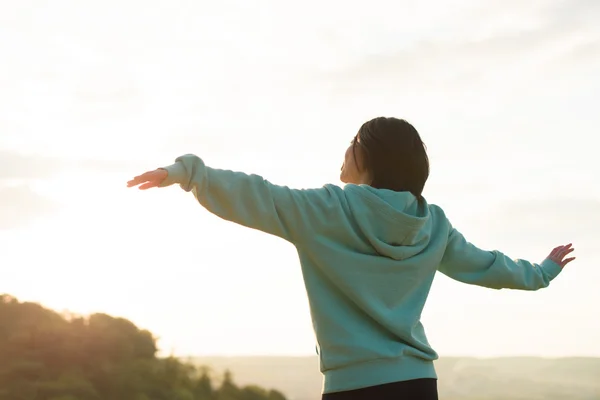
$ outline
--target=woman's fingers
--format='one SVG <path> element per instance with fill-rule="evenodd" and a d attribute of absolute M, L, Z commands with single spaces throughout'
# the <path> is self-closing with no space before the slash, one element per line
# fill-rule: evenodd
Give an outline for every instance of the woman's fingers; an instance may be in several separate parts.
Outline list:
<path fill-rule="evenodd" d="M 558 262 L 562 264 L 565 257 L 575 249 L 571 248 L 564 248 L 558 253 L 557 258 Z"/>
<path fill-rule="evenodd" d="M 139 189 L 142 190 L 151 189 L 149 188 L 157 187 L 159 183 L 160 182 L 153 181 L 149 181 L 139 186 Z"/>
<path fill-rule="evenodd" d="M 566 266 L 567 264 L 576 259 L 576 257 L 570 257 L 572 258 L 568 258 L 564 260 L 561 264 L 562 267 Z"/>
<path fill-rule="evenodd" d="M 572 252 L 573 250 L 574 252 L 574 248 L 568 248 L 570 249 L 563 250 L 561 253 L 562 257 L 563 257 Z"/>
<path fill-rule="evenodd" d="M 549 256 L 551 260 L 563 267 L 576 258 L 574 257 L 564 259 L 567 255 L 574 251 L 574 249 L 571 242 L 569 244 L 557 247 L 553 249 Z"/>
<path fill-rule="evenodd" d="M 568 244 L 568 245 L 559 246 L 553 249 L 550 255 L 556 257 L 559 256 L 570 249 L 572 250 L 571 245 L 572 247 L 572 244 Z"/>
<path fill-rule="evenodd" d="M 556 257 L 560 252 L 563 248 L 565 246 L 558 246 L 554 248 L 551 253 L 552 256 Z"/>
<path fill-rule="evenodd" d="M 128 187 L 131 187 L 141 185 L 140 189 L 147 189 L 152 187 L 159 186 L 158 185 L 162 179 L 161 174 L 159 170 L 155 170 L 153 171 L 149 171 L 135 177 L 126 183 Z"/>
<path fill-rule="evenodd" d="M 149 178 L 153 171 L 149 171 L 135 177 L 129 181 L 127 183 L 128 187 L 130 187 L 135 186 L 148 181 L 150 180 Z"/>

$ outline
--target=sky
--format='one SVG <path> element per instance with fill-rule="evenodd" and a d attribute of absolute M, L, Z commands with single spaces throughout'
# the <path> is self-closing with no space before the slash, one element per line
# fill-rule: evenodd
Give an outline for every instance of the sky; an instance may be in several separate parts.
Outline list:
<path fill-rule="evenodd" d="M 171 164 L 178 155 L 196 153 L 211 166 L 259 174 L 274 183 L 300 188 L 339 182 L 338 176 L 345 149 L 363 122 L 380 115 L 406 118 L 419 130 L 430 151 L 431 175 L 424 193 L 429 202 L 440 205 L 458 229 L 477 246 L 540 263 L 555 246 L 573 242 L 578 258 L 546 289 L 536 292 L 485 289 L 458 283 L 438 273 L 422 319 L 430 341 L 441 356 L 600 356 L 600 267 L 600 163 L 597 159 L 600 92 L 600 2 L 593 0 L 454 0 L 344 2 L 340 0 L 260 1 L 54 0 L 0 1 L 0 291 L 56 309 L 82 313 L 103 312 L 127 318 L 158 336 L 161 352 L 182 355 L 314 355 L 315 344 L 304 286 L 294 248 L 282 240 L 213 217 L 178 187 L 143 192 L 126 188 L 126 181 L 144 171 Z"/>

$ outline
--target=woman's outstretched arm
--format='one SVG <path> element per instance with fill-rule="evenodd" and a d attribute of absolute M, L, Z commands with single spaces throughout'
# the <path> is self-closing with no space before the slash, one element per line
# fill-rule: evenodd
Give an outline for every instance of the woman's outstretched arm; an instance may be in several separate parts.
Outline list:
<path fill-rule="evenodd" d="M 466 283 L 491 288 L 500 289 L 504 288 L 526 290 L 536 290 L 547 287 L 554 278 L 558 276 L 565 265 L 575 258 L 564 258 L 573 251 L 571 244 L 555 248 L 546 259 L 539 264 L 533 263 L 523 260 L 514 260 L 498 251 L 484 251 L 466 241 L 463 235 L 455 229 L 451 228 L 446 250 L 438 270 L 453 279 Z"/>
<path fill-rule="evenodd" d="M 200 204 L 212 213 L 226 220 L 280 237 L 295 244 L 313 235 L 320 225 L 326 223 L 332 212 L 339 212 L 339 198 L 335 195 L 333 187 L 327 186 L 317 189 L 300 190 L 272 184 L 260 176 L 207 167 L 201 158 L 189 154 L 177 158 L 174 164 L 157 170 L 148 172 L 137 177 L 128 182 L 129 187 L 140 185 L 140 189 L 148 189 L 154 187 L 165 187 L 178 183 L 184 191 L 193 193 Z"/>

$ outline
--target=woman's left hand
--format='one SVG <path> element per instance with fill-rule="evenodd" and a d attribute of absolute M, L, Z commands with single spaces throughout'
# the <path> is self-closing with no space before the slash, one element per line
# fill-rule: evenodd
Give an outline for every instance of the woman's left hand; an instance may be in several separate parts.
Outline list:
<path fill-rule="evenodd" d="M 571 243 L 566 245 L 555 247 L 547 258 L 559 265 L 563 269 L 567 264 L 575 259 L 576 257 L 564 258 L 574 250 Z"/>
<path fill-rule="evenodd" d="M 127 186 L 130 187 L 138 186 L 139 184 L 139 189 L 142 190 L 151 189 L 149 188 L 157 187 L 167 178 L 168 174 L 167 170 L 163 169 L 157 169 L 155 170 L 146 172 L 138 176 L 127 182 Z"/>

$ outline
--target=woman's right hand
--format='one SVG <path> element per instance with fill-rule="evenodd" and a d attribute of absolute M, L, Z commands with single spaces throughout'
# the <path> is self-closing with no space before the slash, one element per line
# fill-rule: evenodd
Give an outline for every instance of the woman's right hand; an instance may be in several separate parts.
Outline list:
<path fill-rule="evenodd" d="M 567 264 L 575 259 L 575 257 L 565 258 L 566 256 L 574 250 L 571 243 L 570 244 L 556 247 L 551 252 L 547 258 L 553 261 L 557 264 L 564 268 Z"/>
<path fill-rule="evenodd" d="M 139 190 L 146 190 L 152 188 L 157 187 L 167 178 L 168 174 L 167 170 L 160 168 L 153 171 L 149 171 L 145 173 L 135 177 L 126 183 L 128 187 L 139 186 Z"/>

